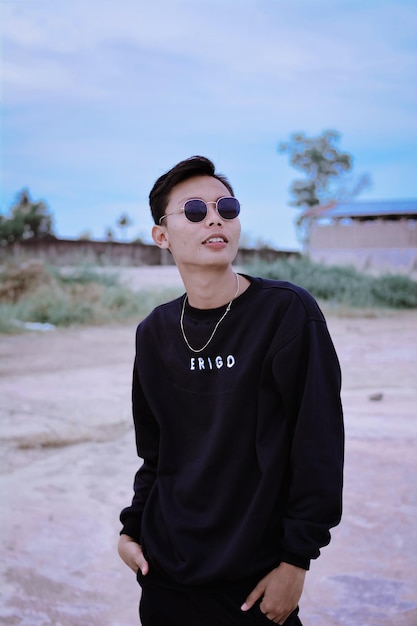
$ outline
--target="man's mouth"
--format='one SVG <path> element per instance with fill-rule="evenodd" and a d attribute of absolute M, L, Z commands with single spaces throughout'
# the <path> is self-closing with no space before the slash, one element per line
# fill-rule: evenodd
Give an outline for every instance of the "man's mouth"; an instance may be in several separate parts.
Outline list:
<path fill-rule="evenodd" d="M 227 239 L 225 237 L 219 236 L 214 236 L 207 238 L 203 243 L 203 244 L 218 243 L 227 243 Z"/>

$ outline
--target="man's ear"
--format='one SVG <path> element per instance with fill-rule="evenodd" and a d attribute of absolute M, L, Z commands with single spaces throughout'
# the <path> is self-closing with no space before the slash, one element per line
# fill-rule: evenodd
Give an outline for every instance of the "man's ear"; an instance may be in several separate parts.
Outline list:
<path fill-rule="evenodd" d="M 166 229 L 164 226 L 154 225 L 152 229 L 152 237 L 156 245 L 161 249 L 169 249 L 169 242 Z"/>

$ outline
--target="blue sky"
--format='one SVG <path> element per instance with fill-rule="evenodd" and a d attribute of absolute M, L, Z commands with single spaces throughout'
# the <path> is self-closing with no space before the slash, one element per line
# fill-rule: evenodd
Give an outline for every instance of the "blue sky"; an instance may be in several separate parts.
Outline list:
<path fill-rule="evenodd" d="M 315 136 L 328 127 L 342 133 L 340 147 L 353 155 L 356 174 L 369 173 L 373 185 L 360 197 L 365 200 L 417 198 L 417 7 L 412 0 L 151 0 L 1 0 L 2 132 L 1 212 L 7 213 L 18 191 L 28 186 L 34 200 L 45 199 L 52 210 L 57 235 L 75 237 L 87 230 L 100 239 L 124 211 L 135 221 L 128 234 L 147 237 L 151 227 L 147 198 L 155 179 L 179 160 L 200 153 L 213 159 L 219 171 L 229 176 L 242 205 L 241 222 L 246 238 L 263 240 L 282 248 L 298 248 L 294 220 L 299 212 L 290 206 L 289 183 L 300 175 L 289 166 L 287 156 L 278 154 L 276 145 L 297 130 Z"/>

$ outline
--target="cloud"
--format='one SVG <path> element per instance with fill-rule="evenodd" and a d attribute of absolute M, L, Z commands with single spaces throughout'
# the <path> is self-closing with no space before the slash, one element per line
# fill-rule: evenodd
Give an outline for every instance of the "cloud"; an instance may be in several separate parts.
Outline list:
<path fill-rule="evenodd" d="M 283 107 L 288 97 L 290 109 L 295 95 L 313 93 L 318 105 L 323 104 L 319 93 L 345 96 L 346 89 L 365 99 L 383 93 L 387 85 L 398 86 L 402 72 L 409 73 L 416 61 L 416 50 L 411 45 L 413 29 L 416 25 L 416 13 L 408 3 L 365 3 L 339 2 L 336 10 L 330 2 L 235 2 L 210 3 L 158 0 L 147 4 L 129 0 L 123 0 L 117 4 L 107 1 L 85 3 L 78 0 L 63 5 L 44 0 L 33 3 L 7 3 L 3 29 L 6 72 L 5 83 L 6 97 L 11 96 L 14 87 L 23 98 L 22 88 L 26 85 L 29 97 L 36 97 L 44 90 L 49 97 L 53 91 L 62 98 L 78 96 L 90 98 L 111 97 L 119 85 L 130 85 L 135 103 L 145 97 L 141 87 L 158 96 L 181 103 L 181 90 L 186 88 L 208 98 L 220 95 L 233 106 L 238 92 L 241 106 L 251 109 L 270 91 L 276 96 L 277 85 L 281 86 Z M 411 98 L 414 88 L 406 83 L 405 89 Z"/>
<path fill-rule="evenodd" d="M 384 0 L 247 0 L 157 0 L 147 3 L 134 0 L 90 0 L 18 2 L 5 1 L 2 7 L 4 145 L 3 152 L 5 187 L 14 191 L 24 183 L 49 189 L 62 207 L 66 200 L 54 190 L 73 188 L 91 200 L 100 193 L 117 196 L 124 185 L 131 191 L 125 202 L 135 202 L 137 188 L 149 189 L 155 177 L 180 158 L 197 153 L 209 154 L 254 202 L 248 181 L 254 176 L 266 194 L 280 196 L 280 205 L 287 201 L 287 180 L 292 175 L 276 152 L 276 144 L 298 129 L 311 134 L 333 127 L 343 134 L 343 148 L 360 156 L 381 154 L 387 164 L 397 153 L 416 142 L 416 75 L 417 47 L 415 39 L 417 16 L 413 2 Z M 376 162 L 363 160 L 366 172 Z M 279 182 L 265 182 L 279 172 Z M 104 206 L 104 199 L 93 206 Z"/>

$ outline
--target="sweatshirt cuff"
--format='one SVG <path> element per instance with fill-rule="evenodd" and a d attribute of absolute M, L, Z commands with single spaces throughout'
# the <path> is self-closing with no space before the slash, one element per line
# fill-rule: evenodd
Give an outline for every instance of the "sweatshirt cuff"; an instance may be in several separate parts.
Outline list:
<path fill-rule="evenodd" d="M 129 536 L 136 542 L 140 545 L 140 540 L 141 534 L 140 527 L 137 522 L 137 519 L 126 519 L 120 532 L 120 536 L 124 534 Z"/>
<path fill-rule="evenodd" d="M 293 553 L 287 552 L 283 552 L 281 555 L 281 562 L 285 562 L 289 564 L 293 565 L 302 569 L 309 570 L 310 568 L 310 559 Z"/>

